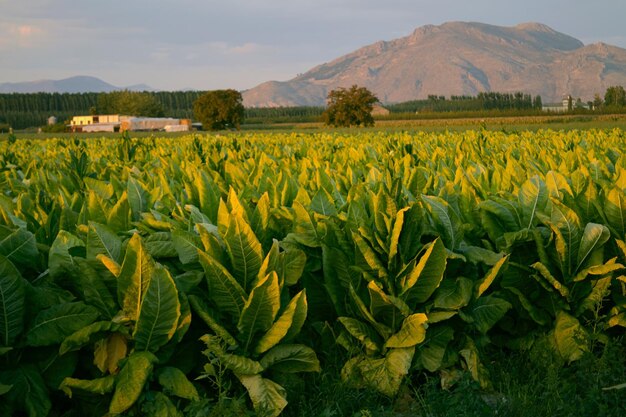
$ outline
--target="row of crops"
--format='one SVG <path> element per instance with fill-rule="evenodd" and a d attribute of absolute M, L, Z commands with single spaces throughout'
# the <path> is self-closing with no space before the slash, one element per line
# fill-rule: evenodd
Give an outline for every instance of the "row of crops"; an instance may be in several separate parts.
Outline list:
<path fill-rule="evenodd" d="M 349 387 L 372 389 L 393 398 L 407 379 L 423 373 L 438 376 L 445 388 L 466 372 L 488 390 L 491 381 L 484 365 L 490 350 L 531 350 L 569 364 L 623 333 L 626 326 L 626 181 L 625 132 L 613 131 L 514 133 L 468 131 L 463 133 L 260 134 L 171 138 L 69 139 L 0 143 L 0 415 L 54 416 L 121 415 L 176 416 L 208 406 L 222 397 L 246 394 L 257 415 L 277 416 L 286 408 L 291 388 L 307 372 L 325 372 L 326 353 L 341 348 L 341 378 Z"/>

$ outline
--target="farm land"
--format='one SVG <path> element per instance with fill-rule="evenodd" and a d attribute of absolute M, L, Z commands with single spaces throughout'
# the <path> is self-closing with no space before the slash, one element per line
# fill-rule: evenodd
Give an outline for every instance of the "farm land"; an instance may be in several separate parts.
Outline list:
<path fill-rule="evenodd" d="M 208 134 L 120 136 L 19 134 L 0 142 L 0 416 L 148 415 L 377 416 L 591 415 L 622 416 L 626 411 L 626 221 L 626 137 L 623 120 L 580 119 L 556 121 L 522 120 L 498 125 L 489 120 L 454 121 L 451 125 L 380 123 L 381 129 L 325 129 L 304 125 L 293 131 L 250 131 Z"/>

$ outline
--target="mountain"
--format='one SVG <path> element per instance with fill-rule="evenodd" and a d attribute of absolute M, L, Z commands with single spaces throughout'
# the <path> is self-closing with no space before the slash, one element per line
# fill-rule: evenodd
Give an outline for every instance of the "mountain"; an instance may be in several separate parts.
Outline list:
<path fill-rule="evenodd" d="M 0 83 L 0 93 L 28 93 L 43 92 L 54 93 L 52 92 L 67 93 L 98 92 L 108 92 L 125 89 L 133 91 L 155 91 L 151 87 L 144 84 L 140 84 L 127 87 L 117 87 L 95 77 L 85 76 L 76 76 L 60 80 L 41 80 L 28 82 L 10 83 Z"/>
<path fill-rule="evenodd" d="M 541 95 L 544 102 L 558 102 L 567 94 L 590 101 L 596 93 L 603 94 L 607 87 L 614 85 L 626 85 L 626 49 L 600 43 L 585 46 L 581 41 L 538 23 L 525 23 L 510 28 L 471 22 L 450 22 L 437 26 L 429 25 L 418 28 L 408 36 L 394 40 L 377 42 L 314 68 L 286 82 L 270 81 L 243 92 L 244 105 L 250 107 L 310 105 L 323 105 L 330 90 L 355 84 L 366 87 L 376 94 L 384 104 L 425 98 L 429 95 L 473 95 L 485 91 L 510 92 L 520 91 L 534 95 Z"/>

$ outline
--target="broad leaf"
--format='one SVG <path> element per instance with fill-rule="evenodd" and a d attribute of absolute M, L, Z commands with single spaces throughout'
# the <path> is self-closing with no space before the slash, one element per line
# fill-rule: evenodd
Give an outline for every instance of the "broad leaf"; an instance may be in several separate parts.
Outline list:
<path fill-rule="evenodd" d="M 568 362 L 572 362 L 581 358 L 584 352 L 588 350 L 588 335 L 577 319 L 560 310 L 557 314 L 554 331 L 554 339 L 558 352 L 563 359 Z"/>
<path fill-rule="evenodd" d="M 136 321 L 138 318 L 143 295 L 147 289 L 151 279 L 155 266 L 154 262 L 143 244 L 139 234 L 134 234 L 128 243 L 123 263 L 118 278 L 117 295 L 119 304 L 121 305 L 124 313 L 129 319 Z"/>
<path fill-rule="evenodd" d="M 35 318 L 32 324 L 28 330 L 26 342 L 29 346 L 47 346 L 60 343 L 67 337 L 86 326 L 92 323 L 100 316 L 96 309 L 81 302 L 74 302 L 54 306 L 40 312 Z"/>
<path fill-rule="evenodd" d="M 594 250 L 602 246 L 609 240 L 610 234 L 609 229 L 603 225 L 592 223 L 588 223 L 585 227 L 582 238 L 580 242 L 575 271 L 578 271 L 584 265 Z"/>
<path fill-rule="evenodd" d="M 277 417 L 287 405 L 286 392 L 284 388 L 270 380 L 263 378 L 259 375 L 238 375 L 239 380 L 247 390 L 255 411 L 259 417 Z"/>
<path fill-rule="evenodd" d="M 343 325 L 350 335 L 363 344 L 368 353 L 377 352 L 381 350 L 380 338 L 375 331 L 372 330 L 369 325 L 359 320 L 348 317 L 339 317 L 338 321 Z"/>
<path fill-rule="evenodd" d="M 145 293 L 142 298 L 138 320 L 133 334 L 135 341 L 135 350 L 145 350 L 155 352 L 170 340 L 175 333 L 180 315 L 180 304 L 176 287 L 174 281 L 168 271 L 162 267 L 158 267 L 153 270 L 152 275 Z"/>
<path fill-rule="evenodd" d="M 193 233 L 176 229 L 172 231 L 172 241 L 180 260 L 184 264 L 188 264 L 200 261 L 199 260 L 198 251 L 205 250 L 200 237 Z"/>
<path fill-rule="evenodd" d="M 245 303 L 246 296 L 242 287 L 222 265 L 204 252 L 199 252 L 199 260 L 205 272 L 210 297 L 213 303 L 221 310 L 229 314 L 235 319 L 239 319 Z"/>
<path fill-rule="evenodd" d="M 305 372 L 320 372 L 320 364 L 314 351 L 310 348 L 306 346 L 297 344 L 283 344 L 273 348 L 269 351 L 261 358 L 260 363 L 264 370 L 269 370 L 288 373 Z"/>
<path fill-rule="evenodd" d="M 128 342 L 126 336 L 117 332 L 111 334 L 107 337 L 96 342 L 94 353 L 94 363 L 102 373 L 108 372 L 111 374 L 116 374 L 119 369 L 119 362 L 126 357 L 128 350 Z"/>
<path fill-rule="evenodd" d="M 176 396 L 185 399 L 192 401 L 196 401 L 200 399 L 197 391 L 193 384 L 189 381 L 185 375 L 180 369 L 173 367 L 164 367 L 158 371 L 157 378 L 159 383 L 164 389 L 165 393 Z"/>
<path fill-rule="evenodd" d="M 387 340 L 385 344 L 385 348 L 410 348 L 423 342 L 426 336 L 426 332 L 428 317 L 422 313 L 418 313 L 409 316 L 403 321 L 401 329 Z"/>
<path fill-rule="evenodd" d="M 295 296 L 289 303 L 283 312 L 268 331 L 261 337 L 255 349 L 255 354 L 261 354 L 278 344 L 287 335 L 293 327 L 292 336 L 295 336 L 300 330 L 306 317 L 306 298 L 305 289 Z"/>
<path fill-rule="evenodd" d="M 12 345 L 18 335 L 22 332 L 24 324 L 25 300 L 25 291 L 23 279 L 19 272 L 11 262 L 5 257 L 0 255 L 0 346 L 8 346 Z"/>
<path fill-rule="evenodd" d="M 7 401 L 10 403 L 17 404 L 20 409 L 24 410 L 29 417 L 47 417 L 51 410 L 52 406 L 48 391 L 39 371 L 32 365 L 25 365 L 13 370 L 0 372 L 0 383 L 13 385 L 11 389 L 2 398 L 1 402 Z"/>
<path fill-rule="evenodd" d="M 109 406 L 109 413 L 114 414 L 120 414 L 126 411 L 136 402 L 144 388 L 145 385 L 152 373 L 154 364 L 159 361 L 151 352 L 135 352 L 129 356 L 116 379 L 115 391 Z"/>
<path fill-rule="evenodd" d="M 439 286 L 443 278 L 447 261 L 446 254 L 446 250 L 441 239 L 437 238 L 435 241 L 431 242 L 424 247 L 424 253 L 417 264 L 402 281 L 402 293 L 405 299 L 412 302 L 423 303 L 427 301 Z"/>
<path fill-rule="evenodd" d="M 237 346 L 238 344 L 234 337 L 221 325 L 213 317 L 210 311 L 202 299 L 194 295 L 190 295 L 188 299 L 191 306 L 198 317 L 205 322 L 210 329 L 226 343 L 231 347 Z"/>
<path fill-rule="evenodd" d="M 267 332 L 271 327 L 280 307 L 280 289 L 278 283 L 278 277 L 276 273 L 272 272 L 263 279 L 252 291 L 242 311 L 237 327 L 240 332 L 240 340 L 243 344 L 245 352 L 251 346 L 252 340 L 257 333 L 262 332 Z"/>
<path fill-rule="evenodd" d="M 483 334 L 492 328 L 506 313 L 512 306 L 509 302 L 497 297 L 489 295 L 490 296 L 484 296 L 474 301 L 467 308 L 463 309 L 461 317 L 469 316 L 473 324 Z"/>
<path fill-rule="evenodd" d="M 425 340 L 416 348 L 416 363 L 420 364 L 422 367 L 430 372 L 435 372 L 441 369 L 448 344 L 454 339 L 454 330 L 448 326 L 441 326 L 435 327 L 433 326 L 428 329 Z"/>
<path fill-rule="evenodd" d="M 117 331 L 122 325 L 109 321 L 99 321 L 81 328 L 64 339 L 59 348 L 59 353 L 62 355 L 68 352 L 75 351 L 88 344 L 93 342 L 98 338 L 110 331 Z"/>
<path fill-rule="evenodd" d="M 0 226 L 0 254 L 15 264 L 31 267 L 35 266 L 36 262 L 39 257 L 35 235 L 23 228 L 12 231 L 4 226 Z"/>
<path fill-rule="evenodd" d="M 234 275 L 245 291 L 251 290 L 253 283 L 256 279 L 263 260 L 263 253 L 261 245 L 257 238 L 248 224 L 240 215 L 234 214 L 230 216 L 230 222 L 226 231 L 223 237 L 227 248 L 228 255 L 234 270 Z"/>
<path fill-rule="evenodd" d="M 89 230 L 87 236 L 87 259 L 96 259 L 98 255 L 103 255 L 119 263 L 121 260 L 121 255 L 122 243 L 120 238 L 110 229 L 106 226 L 93 222 L 89 222 Z"/>
<path fill-rule="evenodd" d="M 504 265 L 508 262 L 509 256 L 507 255 L 499 260 L 488 272 L 476 285 L 476 298 L 479 298 L 491 285 L 500 272 Z"/>
<path fill-rule="evenodd" d="M 115 375 L 108 375 L 108 376 L 91 380 L 85 380 L 73 378 L 65 378 L 59 387 L 69 398 L 72 398 L 73 392 L 72 390 L 77 390 L 99 395 L 103 395 L 112 392 L 115 386 Z"/>
<path fill-rule="evenodd" d="M 414 346 L 413 348 L 390 349 L 384 358 L 379 359 L 375 359 L 365 356 L 359 356 L 347 362 L 342 370 L 342 381 L 358 386 L 362 384 L 383 394 L 392 397 L 398 393 L 403 379 L 408 373 L 415 350 Z"/>
<path fill-rule="evenodd" d="M 537 218 L 537 214 L 544 211 L 549 201 L 549 194 L 545 183 L 537 176 L 535 176 L 526 180 L 519 190 L 518 198 L 522 211 L 524 219 L 523 227 L 531 229 L 533 227 Z"/>

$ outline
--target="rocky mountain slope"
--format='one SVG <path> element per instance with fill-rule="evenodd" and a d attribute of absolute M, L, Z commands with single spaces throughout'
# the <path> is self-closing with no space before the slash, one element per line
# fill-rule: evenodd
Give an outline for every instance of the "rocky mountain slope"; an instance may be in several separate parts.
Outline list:
<path fill-rule="evenodd" d="M 544 102 L 558 102 L 566 93 L 590 101 L 596 93 L 603 94 L 607 87 L 614 85 L 626 85 L 626 49 L 600 43 L 585 46 L 581 41 L 538 23 L 529 23 L 508 27 L 466 22 L 451 22 L 437 26 L 429 25 L 418 28 L 411 35 L 391 41 L 381 41 L 316 67 L 286 82 L 270 81 L 244 92 L 244 105 L 253 107 L 311 105 L 324 105 L 328 91 L 337 87 L 348 87 L 354 84 L 366 87 L 375 93 L 384 104 L 424 98 L 430 95 L 474 95 L 482 91 L 514 92 L 519 91 L 542 96 Z"/>

